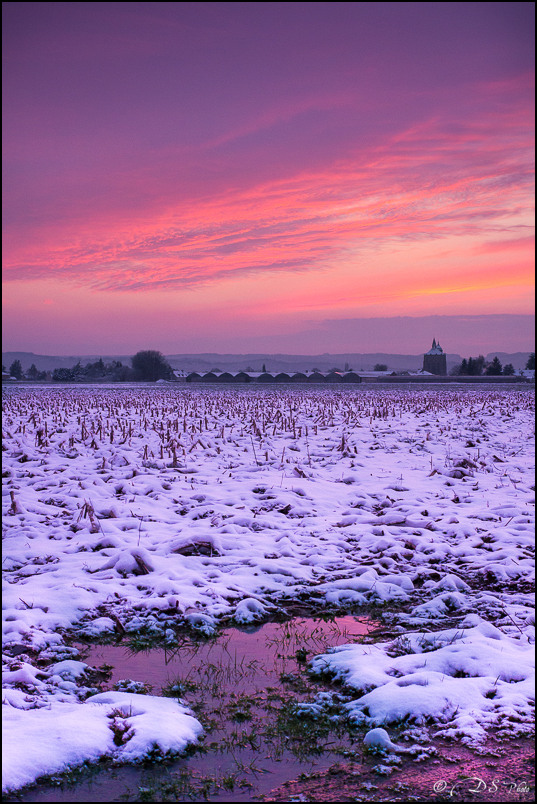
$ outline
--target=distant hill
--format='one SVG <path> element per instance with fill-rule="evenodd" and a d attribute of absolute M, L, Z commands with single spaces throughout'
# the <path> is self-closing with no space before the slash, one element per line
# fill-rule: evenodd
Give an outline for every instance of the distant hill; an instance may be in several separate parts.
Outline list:
<path fill-rule="evenodd" d="M 376 364 L 386 364 L 389 370 L 399 371 L 421 369 L 423 362 L 423 354 L 415 355 L 406 355 L 382 353 L 348 353 L 313 355 L 268 354 L 258 353 L 236 354 L 203 353 L 199 354 L 174 354 L 165 356 L 173 368 L 189 371 L 208 371 L 215 368 L 232 371 L 247 370 L 260 371 L 265 364 L 267 371 L 298 371 L 316 368 L 323 372 L 335 368 L 343 370 L 348 366 L 352 370 L 372 370 Z M 43 355 L 27 352 L 2 352 L 2 362 L 8 370 L 14 360 L 20 360 L 24 372 L 34 363 L 38 370 L 52 371 L 56 368 L 71 368 L 79 361 L 84 365 L 102 358 L 105 363 L 118 359 L 125 365 L 131 366 L 131 355 L 108 355 L 104 354 L 63 356 Z M 516 370 L 524 368 L 530 352 L 509 353 L 499 352 L 492 352 L 486 355 L 486 360 L 491 360 L 497 355 L 502 364 L 512 363 Z M 459 354 L 446 354 L 448 371 L 463 359 Z"/>
<path fill-rule="evenodd" d="M 486 360 L 491 362 L 496 355 L 502 364 L 502 366 L 506 364 L 511 363 L 516 370 L 525 368 L 530 352 L 505 353 L 503 352 L 491 352 L 486 355 Z"/>

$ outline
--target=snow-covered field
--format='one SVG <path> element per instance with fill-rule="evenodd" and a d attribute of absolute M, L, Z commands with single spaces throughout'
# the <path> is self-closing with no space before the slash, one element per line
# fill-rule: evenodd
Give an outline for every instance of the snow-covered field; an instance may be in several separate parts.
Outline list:
<path fill-rule="evenodd" d="M 130 762 L 152 753 L 180 752 L 202 732 L 186 703 L 126 692 L 96 693 L 91 672 L 64 643 L 63 632 L 73 629 L 95 637 L 119 630 L 160 633 L 173 646 L 178 625 L 211 634 L 222 621 L 241 624 L 266 619 L 296 602 L 358 612 L 363 604 L 380 603 L 390 612 L 393 639 L 375 644 L 343 646 L 313 660 L 311 671 L 337 677 L 357 693 L 349 707 L 352 717 L 369 728 L 407 724 L 416 740 L 439 733 L 478 745 L 491 727 L 510 735 L 530 732 L 533 704 L 534 393 L 528 388 L 341 389 L 337 388 L 116 388 L 7 388 L 3 415 L 3 658 L 4 790 L 16 789 L 42 775 L 106 755 Z"/>

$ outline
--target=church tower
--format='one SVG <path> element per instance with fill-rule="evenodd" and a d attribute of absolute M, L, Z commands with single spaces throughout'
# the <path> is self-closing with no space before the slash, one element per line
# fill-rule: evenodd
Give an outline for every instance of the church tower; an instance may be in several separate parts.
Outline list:
<path fill-rule="evenodd" d="M 423 370 L 436 375 L 447 375 L 447 368 L 446 357 L 439 343 L 437 343 L 435 338 L 433 338 L 432 347 L 428 352 L 424 354 L 423 365 Z"/>

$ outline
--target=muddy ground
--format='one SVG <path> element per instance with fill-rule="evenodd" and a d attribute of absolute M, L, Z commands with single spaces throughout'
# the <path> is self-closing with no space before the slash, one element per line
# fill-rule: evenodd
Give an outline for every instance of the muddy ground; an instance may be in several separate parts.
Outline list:
<path fill-rule="evenodd" d="M 371 801 L 444 801 L 485 802 L 527 802 L 535 800 L 535 745 L 531 739 L 517 739 L 508 743 L 489 740 L 484 753 L 478 754 L 464 746 L 436 741 L 437 756 L 421 762 L 409 759 L 405 760 L 388 776 L 382 775 L 373 769 L 383 763 L 379 757 L 365 755 L 360 762 L 334 764 L 329 770 L 301 777 L 285 783 L 260 800 L 267 801 L 317 801 L 322 802 Z"/>

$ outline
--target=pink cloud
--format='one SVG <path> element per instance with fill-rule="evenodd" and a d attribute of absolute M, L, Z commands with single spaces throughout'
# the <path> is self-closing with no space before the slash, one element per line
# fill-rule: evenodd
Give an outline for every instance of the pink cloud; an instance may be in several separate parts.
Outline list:
<path fill-rule="evenodd" d="M 172 187 L 163 183 L 161 204 L 150 203 L 142 215 L 126 216 L 120 205 L 115 215 L 107 208 L 103 217 L 94 211 L 85 222 L 42 227 L 29 246 L 17 233 L 6 262 L 6 279 L 54 277 L 103 289 L 129 290 L 191 286 L 254 272 L 309 271 L 341 258 L 346 249 L 364 253 L 397 247 L 401 241 L 444 239 L 448 242 L 469 234 L 490 243 L 506 243 L 506 235 L 531 226 L 530 126 L 521 134 L 524 116 L 509 112 L 503 126 L 499 126 L 497 113 L 491 123 L 470 120 L 456 133 L 436 119 L 390 138 L 373 149 L 365 149 L 322 170 L 268 181 L 195 199 L 171 197 Z M 492 239 L 501 232 L 501 241 Z"/>
<path fill-rule="evenodd" d="M 236 327 L 261 315 L 278 326 L 279 316 L 380 314 L 382 306 L 392 315 L 410 308 L 415 315 L 429 308 L 528 311 L 533 283 L 533 101 L 529 36 L 524 23 L 530 4 L 490 4 L 486 15 L 472 3 L 454 13 L 449 4 L 316 4 L 304 15 L 301 4 L 138 4 L 33 4 L 31 25 L 23 4 L 7 4 L 8 71 L 5 105 L 4 277 L 21 310 L 46 309 L 43 299 L 70 298 L 93 317 L 112 300 L 120 321 L 132 307 L 143 305 L 153 323 L 160 317 L 164 299 L 184 316 L 193 305 L 203 321 Z"/>

